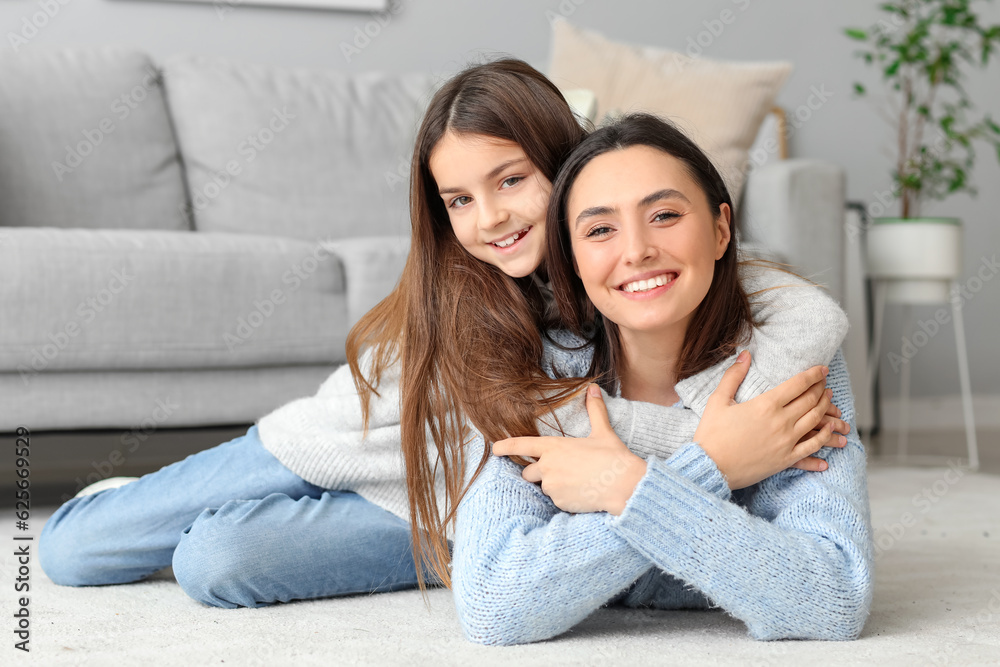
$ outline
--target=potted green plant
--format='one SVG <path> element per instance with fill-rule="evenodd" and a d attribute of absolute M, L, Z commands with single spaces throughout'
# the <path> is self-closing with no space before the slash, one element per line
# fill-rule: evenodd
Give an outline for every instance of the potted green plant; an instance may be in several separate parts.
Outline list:
<path fill-rule="evenodd" d="M 886 298 L 897 301 L 947 301 L 951 281 L 958 277 L 962 263 L 961 221 L 956 218 L 920 218 L 920 204 L 927 200 L 940 200 L 959 192 L 977 193 L 971 178 L 977 141 L 992 147 L 1000 160 L 1000 127 L 989 114 L 972 119 L 973 106 L 962 83 L 971 67 L 988 67 L 1000 46 L 1000 25 L 984 26 L 972 7 L 976 0 L 897 0 L 879 4 L 884 16 L 869 29 L 848 28 L 845 35 L 865 45 L 857 54 L 865 63 L 878 69 L 888 89 L 889 117 L 896 131 L 895 162 L 892 173 L 894 193 L 900 205 L 899 217 L 875 218 L 867 234 L 869 274 L 890 280 Z M 868 94 L 863 84 L 853 84 L 857 96 Z"/>

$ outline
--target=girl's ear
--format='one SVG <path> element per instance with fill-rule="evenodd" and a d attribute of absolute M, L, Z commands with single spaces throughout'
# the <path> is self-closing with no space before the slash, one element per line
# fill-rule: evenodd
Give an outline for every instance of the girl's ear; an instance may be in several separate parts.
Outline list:
<path fill-rule="evenodd" d="M 719 214 L 716 220 L 716 235 L 717 239 L 715 260 L 719 260 L 724 255 L 731 239 L 731 207 L 726 203 L 722 203 L 720 206 Z"/>

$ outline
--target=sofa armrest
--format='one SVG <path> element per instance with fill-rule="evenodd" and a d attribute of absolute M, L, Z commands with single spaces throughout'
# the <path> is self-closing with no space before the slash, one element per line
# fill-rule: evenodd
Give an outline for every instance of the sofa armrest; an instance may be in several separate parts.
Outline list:
<path fill-rule="evenodd" d="M 365 237 L 327 240 L 320 243 L 321 247 L 338 257 L 343 265 L 347 300 L 348 328 L 353 327 L 356 322 L 390 293 L 396 285 L 402 273 L 410 249 L 410 236 Z"/>
<path fill-rule="evenodd" d="M 740 227 L 745 242 L 742 247 L 749 253 L 789 264 L 809 278 L 827 287 L 834 298 L 842 302 L 843 289 L 845 190 L 845 176 L 842 167 L 823 161 L 808 159 L 790 159 L 767 164 L 749 173 L 740 215 Z"/>

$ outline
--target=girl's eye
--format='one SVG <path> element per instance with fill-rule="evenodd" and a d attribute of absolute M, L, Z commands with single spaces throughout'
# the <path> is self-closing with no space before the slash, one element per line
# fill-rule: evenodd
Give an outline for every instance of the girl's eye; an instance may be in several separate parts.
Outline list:
<path fill-rule="evenodd" d="M 612 228 L 607 225 L 599 225 L 587 231 L 586 238 L 594 238 L 604 236 L 612 232 Z"/>
<path fill-rule="evenodd" d="M 466 205 L 471 201 L 471 197 L 467 196 L 460 196 L 451 200 L 449 204 L 449 208 L 460 208 Z"/>
<path fill-rule="evenodd" d="M 677 218 L 681 217 L 680 214 L 670 211 L 665 211 L 658 213 L 654 216 L 653 220 L 658 222 L 667 221 Z"/>
<path fill-rule="evenodd" d="M 503 181 L 502 186 L 507 188 L 511 187 L 524 179 L 520 176 L 513 176 L 508 178 Z"/>

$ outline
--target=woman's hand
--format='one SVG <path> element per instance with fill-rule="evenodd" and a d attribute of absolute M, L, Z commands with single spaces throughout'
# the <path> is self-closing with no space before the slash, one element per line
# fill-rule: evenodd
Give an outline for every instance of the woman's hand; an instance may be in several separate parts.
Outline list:
<path fill-rule="evenodd" d="M 529 482 L 540 483 L 542 491 L 562 510 L 575 513 L 606 511 L 616 515 L 621 513 L 639 481 L 646 473 L 646 462 L 629 450 L 612 429 L 599 387 L 593 383 L 588 387 L 586 403 L 592 429 L 588 438 L 552 437 L 517 437 L 495 442 L 491 451 L 498 456 L 518 455 L 532 457 L 536 461 L 523 468 L 522 477 Z"/>
<path fill-rule="evenodd" d="M 758 397 L 741 404 L 736 404 L 733 398 L 749 367 L 749 354 L 745 350 L 725 375 L 710 399 L 695 435 L 695 440 L 715 462 L 733 490 L 750 486 L 786 468 L 797 467 L 807 470 L 825 470 L 825 462 L 810 457 L 824 446 L 844 446 L 846 439 L 836 433 L 847 433 L 850 426 L 839 418 L 839 411 L 831 402 L 831 393 L 825 387 L 826 368 L 817 366 L 805 371 Z"/>

